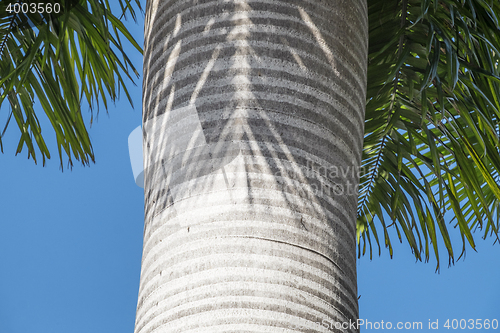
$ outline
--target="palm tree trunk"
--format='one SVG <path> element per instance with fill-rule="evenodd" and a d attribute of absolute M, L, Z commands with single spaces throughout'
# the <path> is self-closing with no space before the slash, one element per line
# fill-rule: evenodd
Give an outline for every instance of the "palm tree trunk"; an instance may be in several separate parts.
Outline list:
<path fill-rule="evenodd" d="M 368 28 L 366 0 L 236 0 L 218 1 L 154 0 L 147 3 L 145 30 L 143 109 L 145 176 L 145 213 L 144 246 L 135 332 L 357 332 L 351 324 L 358 319 L 355 240 L 358 174 L 363 140 Z"/>

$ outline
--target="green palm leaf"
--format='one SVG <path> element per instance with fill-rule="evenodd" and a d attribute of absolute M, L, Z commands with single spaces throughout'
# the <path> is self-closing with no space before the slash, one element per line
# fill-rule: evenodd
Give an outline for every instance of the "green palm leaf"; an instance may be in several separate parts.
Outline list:
<path fill-rule="evenodd" d="M 417 259 L 428 261 L 433 251 L 439 268 L 439 235 L 452 263 L 463 254 L 468 246 L 475 248 L 474 231 L 481 230 L 483 237 L 493 236 L 498 240 L 500 209 L 500 68 L 500 2 L 492 0 L 369 0 L 370 42 L 365 138 L 358 210 L 358 234 L 359 254 L 372 253 L 374 245 L 381 251 L 381 241 L 393 254 L 391 228 L 396 232 L 399 241 L 406 239 Z M 8 125 L 16 123 L 20 134 L 17 153 L 26 148 L 33 160 L 50 158 L 50 152 L 44 140 L 34 103 L 38 102 L 55 130 L 60 162 L 66 156 L 71 166 L 74 158 L 86 164 L 94 160 L 92 146 L 82 116 L 82 103 L 87 103 L 92 110 L 102 102 L 106 108 L 110 100 L 115 101 L 121 88 L 131 101 L 124 81 L 138 74 L 123 49 L 122 37 L 142 52 L 118 17 L 112 14 L 108 0 L 80 1 L 69 11 L 57 17 L 35 14 L 6 15 L 5 2 L 0 5 L 0 107 L 5 100 L 10 109 L 5 127 L 0 127 L 0 149 L 4 150 L 2 138 Z M 140 6 L 139 0 L 118 0 L 123 14 L 127 13 L 136 18 L 132 5 Z M 460 255 L 452 243 L 450 225 L 459 230 L 462 241 Z M 454 214 L 451 224 L 446 222 L 447 214 Z"/>
<path fill-rule="evenodd" d="M 419 1 L 415 0 L 391 1 L 369 0 L 370 37 L 368 89 L 363 160 L 364 173 L 361 178 L 358 211 L 358 229 L 359 253 L 373 252 L 370 236 L 376 234 L 375 218 L 381 221 L 384 232 L 384 243 L 392 255 L 392 244 L 387 228 L 394 228 L 400 241 L 405 238 L 418 260 L 429 260 L 431 244 L 439 267 L 437 229 L 439 229 L 451 264 L 456 258 L 449 231 L 450 224 L 445 223 L 445 213 L 454 214 L 452 225 L 458 229 L 462 237 L 462 248 L 459 257 L 465 253 L 467 244 L 476 249 L 472 231 L 478 229 L 483 230 L 483 238 L 492 235 L 498 240 L 500 187 L 499 125 L 500 121 L 499 86 L 500 35 L 499 25 L 500 3 L 496 1 L 470 0 Z M 391 219 L 391 224 L 387 226 L 384 217 Z M 376 241 L 380 254 L 380 242 L 376 236 Z"/>
<path fill-rule="evenodd" d="M 93 115 L 94 104 L 98 107 L 101 101 L 107 109 L 108 99 L 114 101 L 119 95 L 121 88 L 132 104 L 125 82 L 133 79 L 132 75 L 139 75 L 129 58 L 124 52 L 120 37 L 123 37 L 141 53 L 141 48 L 133 38 L 118 17 L 111 13 L 109 2 L 100 0 L 79 1 L 75 0 L 59 15 L 40 13 L 10 13 L 6 10 L 9 3 L 3 1 L 0 6 L 0 107 L 5 101 L 10 109 L 6 124 L 0 128 L 0 148 L 3 152 L 2 138 L 8 126 L 15 122 L 20 133 L 17 154 L 27 147 L 28 155 L 36 162 L 41 158 L 44 163 L 51 155 L 42 135 L 42 129 L 35 108 L 41 108 L 51 124 L 56 136 L 59 156 L 62 168 L 63 158 L 68 157 L 68 165 L 73 165 L 73 159 L 85 164 L 95 160 L 91 142 L 82 115 L 82 106 L 84 102 L 88 104 Z M 127 13 L 136 18 L 133 3 L 141 9 L 139 0 L 119 0 L 123 16 Z M 48 1 L 54 4 L 61 1 Z"/>

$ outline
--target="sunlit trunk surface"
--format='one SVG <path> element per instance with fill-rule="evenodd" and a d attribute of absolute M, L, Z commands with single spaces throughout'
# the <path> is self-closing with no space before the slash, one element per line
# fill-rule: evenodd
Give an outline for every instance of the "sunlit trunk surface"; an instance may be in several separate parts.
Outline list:
<path fill-rule="evenodd" d="M 358 319 L 355 243 L 357 187 L 363 137 L 367 52 L 367 0 L 222 0 L 218 1 L 194 0 L 148 1 L 145 28 L 143 111 L 145 174 L 145 213 L 144 246 L 135 332 L 356 332 L 348 323 Z"/>

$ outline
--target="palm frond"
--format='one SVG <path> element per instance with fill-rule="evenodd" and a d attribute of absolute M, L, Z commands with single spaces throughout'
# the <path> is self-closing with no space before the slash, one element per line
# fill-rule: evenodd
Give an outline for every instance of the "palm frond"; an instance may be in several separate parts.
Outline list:
<path fill-rule="evenodd" d="M 66 1 L 60 13 L 22 12 L 7 12 L 8 2 L 2 2 L 0 6 L 0 108 L 5 100 L 10 108 L 7 124 L 0 128 L 0 148 L 3 153 L 2 138 L 8 125 L 12 125 L 14 119 L 20 133 L 20 138 L 16 154 L 27 148 L 28 154 L 36 162 L 41 158 L 44 163 L 51 155 L 43 137 L 39 119 L 41 110 L 36 111 L 37 107 L 43 109 L 43 113 L 49 120 L 56 135 L 59 157 L 62 167 L 64 158 L 68 157 L 68 164 L 73 166 L 73 158 L 85 165 L 94 160 L 92 145 L 82 115 L 82 105 L 84 101 L 88 104 L 93 118 L 93 111 L 96 104 L 98 113 L 101 101 L 106 109 L 109 100 L 115 101 L 122 89 L 132 104 L 126 85 L 126 80 L 133 80 L 133 75 L 140 76 L 123 49 L 122 36 L 140 52 L 143 51 L 119 19 L 127 13 L 136 18 L 133 3 L 142 11 L 140 0 L 119 0 L 122 11 L 118 17 L 112 13 L 108 1 L 99 0 L 79 1 Z M 45 1 L 54 4 L 61 1 Z M 1 112 L 7 112 L 5 106 Z"/>
<path fill-rule="evenodd" d="M 380 243 L 375 222 L 381 222 L 384 234 L 384 244 L 392 254 L 392 241 L 387 229 L 394 228 L 400 241 L 405 238 L 417 259 L 428 261 L 432 250 L 436 258 L 439 270 L 439 233 L 444 243 L 451 265 L 457 257 L 450 233 L 450 225 L 458 229 L 462 240 L 460 256 L 464 254 L 468 244 L 475 250 L 474 229 L 482 230 L 484 238 L 493 235 L 497 241 L 499 228 L 500 172 L 499 128 L 500 120 L 500 69 L 498 65 L 500 58 L 500 3 L 496 1 L 474 0 L 409 0 L 395 1 L 369 0 L 370 37 L 368 87 L 363 163 L 358 210 L 358 233 L 359 255 L 369 252 L 374 255 L 370 237 L 374 236 L 380 253 Z M 452 224 L 446 223 L 447 214 L 453 214 Z"/>

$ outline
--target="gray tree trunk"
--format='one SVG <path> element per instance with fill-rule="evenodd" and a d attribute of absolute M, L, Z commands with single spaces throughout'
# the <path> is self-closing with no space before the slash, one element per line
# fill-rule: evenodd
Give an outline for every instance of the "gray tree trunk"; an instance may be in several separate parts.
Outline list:
<path fill-rule="evenodd" d="M 155 0 L 147 2 L 145 30 L 143 113 L 145 175 L 145 213 L 144 246 L 135 332 L 354 332 L 358 330 L 347 324 L 358 319 L 355 240 L 358 174 L 363 142 L 366 81 L 368 19 L 366 0 L 176 0 Z"/>

